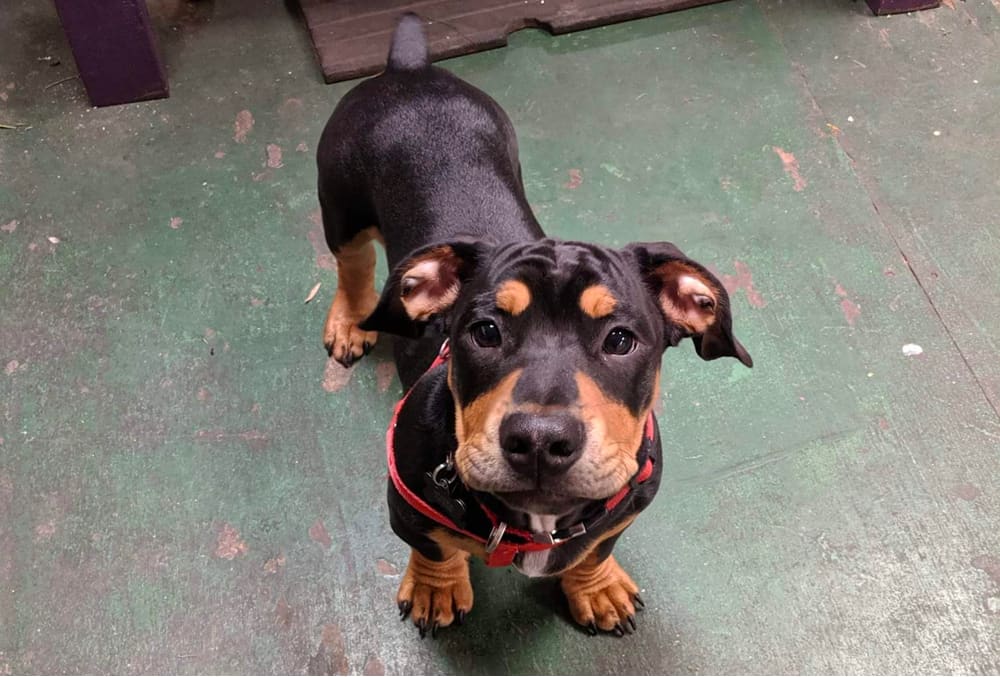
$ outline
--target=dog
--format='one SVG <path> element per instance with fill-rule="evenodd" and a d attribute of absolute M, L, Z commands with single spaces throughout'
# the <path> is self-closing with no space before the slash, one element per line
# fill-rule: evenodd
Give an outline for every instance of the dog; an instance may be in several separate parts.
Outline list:
<path fill-rule="evenodd" d="M 611 555 L 619 535 L 654 498 L 663 471 L 659 434 L 652 411 L 657 399 L 662 352 L 689 337 L 703 360 L 732 357 L 751 367 L 751 357 L 733 334 L 729 296 L 714 274 L 667 242 L 631 244 L 621 249 L 545 237 L 525 198 L 514 128 L 501 107 L 484 92 L 430 63 L 421 19 L 409 13 L 395 27 L 385 71 L 350 90 L 335 108 L 318 145 L 319 196 L 326 239 L 337 261 L 338 287 L 324 326 L 324 343 L 330 355 L 347 368 L 370 351 L 380 332 L 393 335 L 395 364 L 407 394 L 397 407 L 387 437 L 389 468 L 388 499 L 392 529 L 412 550 L 396 597 L 401 618 L 410 617 L 422 636 L 463 620 L 473 604 L 468 557 L 475 554 L 493 566 L 513 565 L 529 576 L 558 576 L 574 621 L 590 632 L 632 633 L 641 600 L 638 587 Z M 380 294 L 375 290 L 375 240 L 383 244 L 391 272 Z"/>

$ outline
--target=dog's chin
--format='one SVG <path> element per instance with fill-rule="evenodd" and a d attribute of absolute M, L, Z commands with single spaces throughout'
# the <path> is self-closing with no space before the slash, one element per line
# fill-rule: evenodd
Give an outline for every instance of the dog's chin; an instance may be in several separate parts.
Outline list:
<path fill-rule="evenodd" d="M 537 490 L 530 491 L 494 492 L 494 496 L 512 510 L 529 513 L 555 515 L 565 514 L 573 511 L 588 503 L 591 499 L 552 493 Z"/>
<path fill-rule="evenodd" d="M 472 473 L 463 473 L 460 465 L 459 470 L 459 477 L 469 489 L 491 495 L 512 510 L 528 513 L 554 515 L 566 514 L 581 508 L 597 499 L 592 495 L 582 495 L 584 491 L 571 487 L 564 481 L 547 481 L 538 487 L 537 481 L 511 474 L 491 474 L 486 476 Z"/>

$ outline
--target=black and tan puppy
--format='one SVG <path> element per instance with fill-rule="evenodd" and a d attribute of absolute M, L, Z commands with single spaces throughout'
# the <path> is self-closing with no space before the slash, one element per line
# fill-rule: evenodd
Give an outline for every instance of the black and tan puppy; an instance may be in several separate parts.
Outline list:
<path fill-rule="evenodd" d="M 324 341 L 331 355 L 347 367 L 368 352 L 380 331 L 397 335 L 396 362 L 408 394 L 398 408 L 389 433 L 391 527 L 413 550 L 396 599 L 402 615 L 411 615 L 422 634 L 462 620 L 474 601 L 467 568 L 470 552 L 494 565 L 514 565 L 529 576 L 559 576 L 574 620 L 592 631 L 631 632 L 639 599 L 637 586 L 611 555 L 616 539 L 656 494 L 662 466 L 653 412 L 663 351 L 690 336 L 701 358 L 735 357 L 750 367 L 751 358 L 732 334 L 728 295 L 715 277 L 668 242 L 633 244 L 621 249 L 546 238 L 530 210 L 522 186 L 515 135 L 508 117 L 489 96 L 445 71 L 430 65 L 420 20 L 408 14 L 396 28 L 385 73 L 357 86 L 342 99 L 324 130 L 318 152 L 319 192 L 327 240 L 338 262 L 339 285 L 325 325 Z M 384 243 L 391 272 L 380 297 L 374 288 L 374 239 Z M 448 337 L 447 349 L 435 360 L 443 335 Z"/>

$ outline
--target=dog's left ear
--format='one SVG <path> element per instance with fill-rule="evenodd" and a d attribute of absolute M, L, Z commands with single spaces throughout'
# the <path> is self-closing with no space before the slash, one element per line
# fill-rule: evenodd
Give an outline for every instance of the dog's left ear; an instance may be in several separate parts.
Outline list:
<path fill-rule="evenodd" d="M 753 366 L 752 357 L 732 334 L 732 321 L 728 294 L 720 281 L 700 264 L 688 258 L 673 243 L 661 242 L 657 243 L 637 243 L 626 246 L 624 251 L 632 255 L 637 263 L 641 274 L 667 321 L 667 339 L 670 345 L 676 345 L 683 337 L 691 337 L 699 356 L 708 361 L 721 357 L 734 357 L 749 368 Z"/>
<path fill-rule="evenodd" d="M 394 269 L 386 283 L 376 308 L 359 326 L 362 330 L 385 332 L 412 338 L 422 335 L 424 327 L 431 318 L 448 310 L 458 298 L 461 286 L 470 279 L 489 248 L 486 244 L 470 238 L 429 245 L 414 251 Z"/>

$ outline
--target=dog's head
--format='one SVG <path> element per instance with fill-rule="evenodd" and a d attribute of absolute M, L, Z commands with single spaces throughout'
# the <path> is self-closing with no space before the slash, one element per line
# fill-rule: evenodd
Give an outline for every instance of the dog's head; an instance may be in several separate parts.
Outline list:
<path fill-rule="evenodd" d="M 619 250 L 595 245 L 547 239 L 496 246 L 462 239 L 423 247 L 399 265 L 388 280 L 378 306 L 362 327 L 414 337 L 431 317 L 445 314 L 449 317 L 451 357 L 448 381 L 456 406 L 457 468 L 463 482 L 472 489 L 492 494 L 514 509 L 546 514 L 562 514 L 583 502 L 612 496 L 635 474 L 644 425 L 657 396 L 662 351 L 689 336 L 702 359 L 733 357 L 752 367 L 750 356 L 733 335 L 728 295 L 717 278 L 670 243 L 633 244 Z"/>

